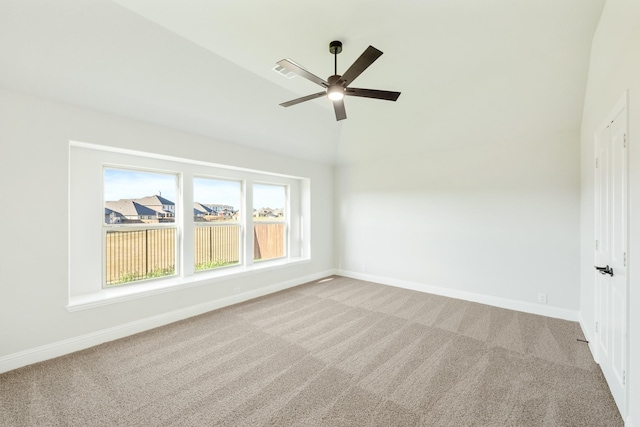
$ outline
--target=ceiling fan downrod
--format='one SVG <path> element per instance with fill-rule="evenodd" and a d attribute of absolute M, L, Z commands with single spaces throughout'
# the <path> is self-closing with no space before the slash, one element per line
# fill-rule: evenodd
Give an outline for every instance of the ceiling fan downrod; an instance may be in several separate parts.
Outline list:
<path fill-rule="evenodd" d="M 334 75 L 337 75 L 337 55 L 342 52 L 342 42 L 338 41 L 332 41 L 329 46 L 329 49 L 330 53 L 334 55 Z"/>

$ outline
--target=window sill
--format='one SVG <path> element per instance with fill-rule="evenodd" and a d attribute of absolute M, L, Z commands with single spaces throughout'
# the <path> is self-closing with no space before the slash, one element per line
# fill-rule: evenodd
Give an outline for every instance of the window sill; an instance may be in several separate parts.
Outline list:
<path fill-rule="evenodd" d="M 176 291 L 198 286 L 206 285 L 228 279 L 245 277 L 255 274 L 307 263 L 311 260 L 307 258 L 290 258 L 270 261 L 260 261 L 248 267 L 242 266 L 229 267 L 216 270 L 196 273 L 188 277 L 176 277 L 147 281 L 140 283 L 104 289 L 99 291 L 70 297 L 69 303 L 65 308 L 70 312 L 94 308 L 159 294 Z"/>

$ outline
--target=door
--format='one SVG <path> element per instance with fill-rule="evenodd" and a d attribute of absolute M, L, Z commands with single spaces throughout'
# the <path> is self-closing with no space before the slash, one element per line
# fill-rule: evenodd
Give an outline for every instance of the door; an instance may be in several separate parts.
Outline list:
<path fill-rule="evenodd" d="M 596 249 L 595 264 L 597 317 L 596 332 L 598 361 L 621 413 L 624 417 L 626 408 L 626 383 L 627 275 L 627 172 L 626 108 L 624 106 L 596 136 L 596 172 L 595 177 L 596 215 Z"/>

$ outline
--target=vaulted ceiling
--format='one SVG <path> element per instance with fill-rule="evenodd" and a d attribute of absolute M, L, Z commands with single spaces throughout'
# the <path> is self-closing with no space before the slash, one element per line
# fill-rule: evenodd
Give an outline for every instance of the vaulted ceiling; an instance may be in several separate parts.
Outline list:
<path fill-rule="evenodd" d="M 399 152 L 405 154 L 424 153 L 502 141 L 525 141 L 561 132 L 576 131 L 580 126 L 591 41 L 605 0 L 429 0 L 292 2 L 279 0 L 180 0 L 1 0 L 0 5 L 0 87 L 16 90 L 265 150 L 328 163 L 355 162 Z M 289 57 L 324 79 L 333 73 L 333 59 L 328 50 L 328 42 L 341 39 L 345 48 L 338 58 L 338 72 L 342 72 L 371 44 L 385 53 L 359 77 L 354 86 L 403 92 L 397 103 L 361 98 L 346 98 L 347 120 L 336 123 L 329 101 L 323 98 L 283 109 L 278 103 L 319 91 L 319 87 L 299 76 L 289 80 L 271 70 L 278 60 Z"/>

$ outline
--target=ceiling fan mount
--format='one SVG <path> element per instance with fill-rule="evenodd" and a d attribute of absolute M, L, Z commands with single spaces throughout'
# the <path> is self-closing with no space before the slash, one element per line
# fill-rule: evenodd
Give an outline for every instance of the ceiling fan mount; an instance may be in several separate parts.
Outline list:
<path fill-rule="evenodd" d="M 338 54 L 342 52 L 342 42 L 340 41 L 332 41 L 329 46 L 330 53 L 333 54 Z"/>
<path fill-rule="evenodd" d="M 384 53 L 370 45 L 342 76 L 337 73 L 337 55 L 342 52 L 342 42 L 338 41 L 332 41 L 329 45 L 329 52 L 334 55 L 334 75 L 330 76 L 325 80 L 318 77 L 291 61 L 284 59 L 276 63 L 280 66 L 323 87 L 323 91 L 318 93 L 299 98 L 279 104 L 284 107 L 287 107 L 324 96 L 326 96 L 332 101 L 337 121 L 346 119 L 346 113 L 344 105 L 344 96 L 353 96 L 396 101 L 400 94 L 400 92 L 353 88 L 349 86 L 361 73 Z"/>

